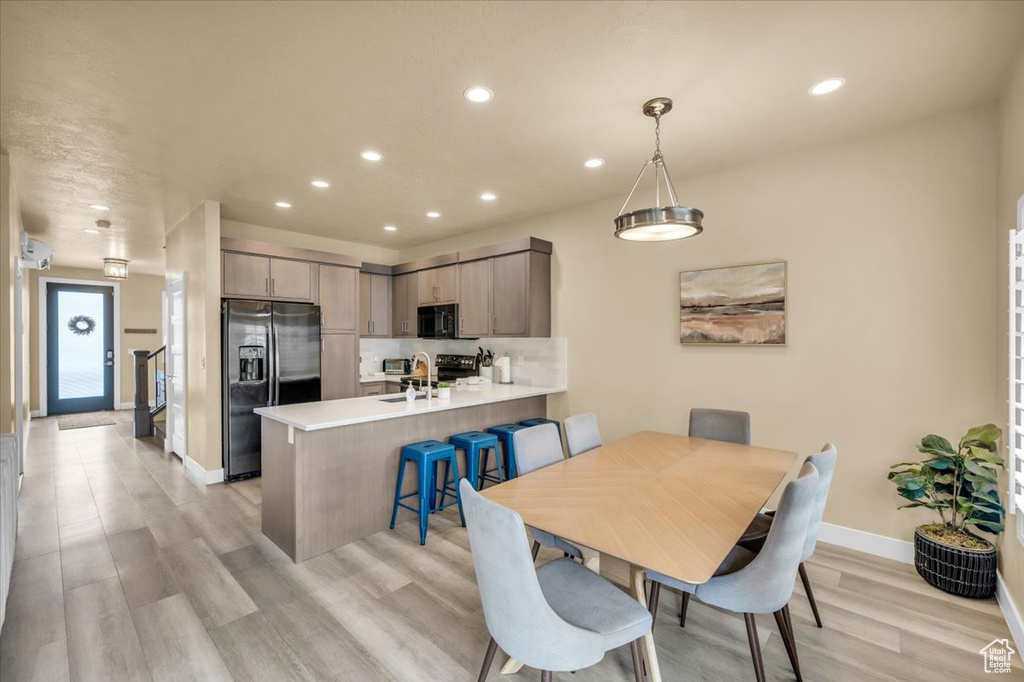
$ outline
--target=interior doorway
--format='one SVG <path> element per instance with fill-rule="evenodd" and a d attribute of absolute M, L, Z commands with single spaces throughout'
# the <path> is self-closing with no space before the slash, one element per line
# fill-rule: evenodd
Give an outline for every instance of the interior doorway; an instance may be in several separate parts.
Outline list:
<path fill-rule="evenodd" d="M 167 287 L 165 328 L 167 355 L 167 429 L 165 449 L 173 452 L 184 460 L 187 440 L 186 435 L 187 426 L 186 415 L 186 335 L 185 286 L 183 277 L 169 282 Z"/>
<path fill-rule="evenodd" d="M 115 285 L 89 284 L 49 281 L 45 283 L 46 412 L 51 415 L 112 410 L 115 406 Z"/>

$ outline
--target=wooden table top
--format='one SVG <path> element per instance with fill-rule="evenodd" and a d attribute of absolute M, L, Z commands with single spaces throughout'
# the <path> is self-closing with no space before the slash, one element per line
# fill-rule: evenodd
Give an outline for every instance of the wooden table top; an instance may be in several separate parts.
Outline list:
<path fill-rule="evenodd" d="M 654 432 L 640 432 L 600 448 L 484 490 L 482 495 L 519 513 L 526 524 L 637 565 L 696 585 L 708 581 L 797 459 L 797 453 Z"/>

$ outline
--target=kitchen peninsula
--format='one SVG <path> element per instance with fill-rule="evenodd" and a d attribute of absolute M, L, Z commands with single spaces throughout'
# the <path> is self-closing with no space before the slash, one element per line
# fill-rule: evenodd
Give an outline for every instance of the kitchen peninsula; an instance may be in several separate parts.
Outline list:
<path fill-rule="evenodd" d="M 401 396 L 374 396 L 255 409 L 262 418 L 262 532 L 297 562 L 388 528 L 401 446 L 430 438 L 445 441 L 453 434 L 546 415 L 546 395 L 564 392 L 564 387 L 488 384 L 453 387 L 450 400 L 421 398 L 409 403 Z M 406 477 L 406 493 L 415 487 L 415 477 Z M 465 472 L 464 452 L 459 451 L 460 474 Z"/>

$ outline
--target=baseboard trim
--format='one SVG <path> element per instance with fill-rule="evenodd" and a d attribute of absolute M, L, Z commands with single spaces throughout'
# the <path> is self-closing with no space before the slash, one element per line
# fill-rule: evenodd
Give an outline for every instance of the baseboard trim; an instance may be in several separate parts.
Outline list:
<path fill-rule="evenodd" d="M 223 482 L 224 478 L 224 472 L 223 468 L 212 470 L 207 470 L 190 457 L 186 455 L 184 458 L 184 466 L 186 475 L 192 480 L 200 485 L 209 485 Z"/>
<path fill-rule="evenodd" d="M 1018 607 L 1008 589 L 1001 573 L 997 572 L 997 584 L 996 599 L 1005 618 L 1017 648 L 1018 652 L 1024 651 L 1024 619 Z"/>
<path fill-rule="evenodd" d="M 31 410 L 30 413 L 30 418 L 39 418 L 43 416 L 41 410 Z"/>
<path fill-rule="evenodd" d="M 909 564 L 914 564 L 914 547 L 912 542 L 883 536 L 868 532 L 828 523 L 821 523 L 818 540 L 828 543 Z"/>

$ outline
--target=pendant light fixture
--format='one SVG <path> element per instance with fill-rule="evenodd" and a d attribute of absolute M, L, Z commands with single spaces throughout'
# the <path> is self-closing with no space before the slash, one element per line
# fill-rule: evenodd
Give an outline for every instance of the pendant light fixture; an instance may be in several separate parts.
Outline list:
<path fill-rule="evenodd" d="M 120 280 L 126 280 L 128 276 L 128 265 L 129 261 L 121 259 L 107 258 L 104 261 L 104 276 L 111 279 Z"/>
<path fill-rule="evenodd" d="M 662 97 L 649 100 L 643 106 L 643 114 L 655 119 L 656 148 L 653 156 L 644 164 L 615 221 L 615 234 L 617 238 L 633 241 L 666 241 L 682 239 L 697 235 L 702 231 L 703 212 L 698 209 L 680 205 L 666 167 L 660 147 L 660 118 L 672 110 L 672 99 Z M 655 206 L 624 213 L 647 168 L 653 165 L 655 170 Z M 662 206 L 661 197 L 662 176 L 667 190 L 670 205 Z"/>

